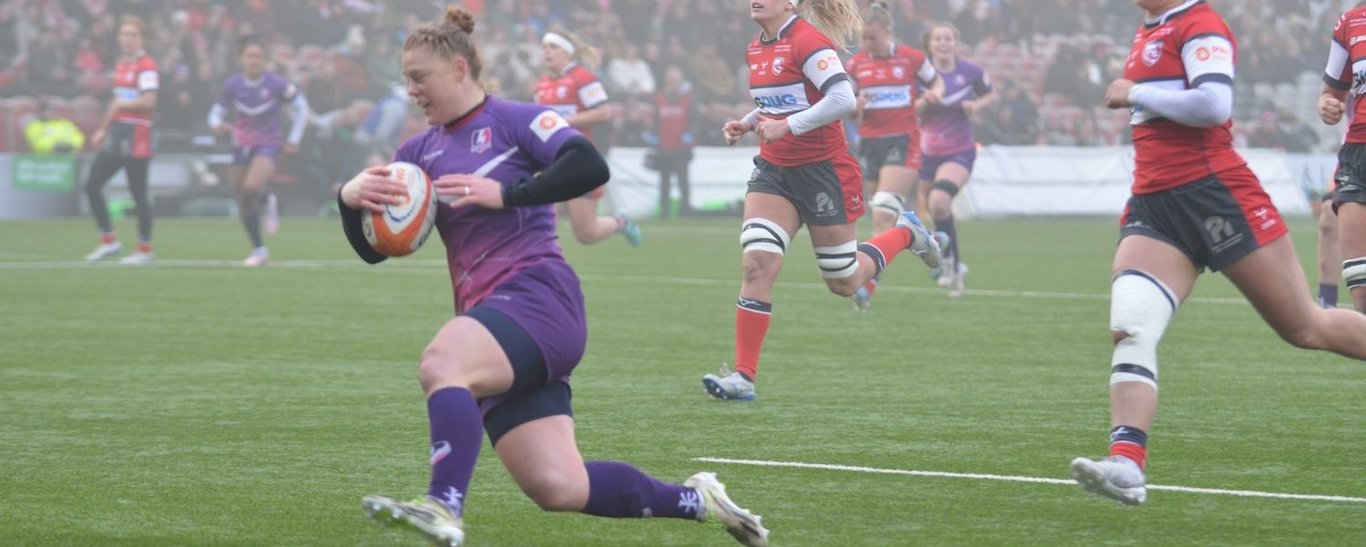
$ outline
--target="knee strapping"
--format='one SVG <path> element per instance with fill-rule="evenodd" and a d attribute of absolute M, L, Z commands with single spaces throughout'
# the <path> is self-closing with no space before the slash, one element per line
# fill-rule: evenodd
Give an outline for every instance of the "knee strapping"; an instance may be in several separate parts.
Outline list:
<path fill-rule="evenodd" d="M 1177 300 L 1170 289 L 1158 279 L 1140 270 L 1127 269 L 1116 273 L 1112 283 L 1110 328 L 1114 332 L 1125 336 L 1114 344 L 1110 383 L 1135 382 L 1145 383 L 1157 390 L 1157 346 L 1178 306 Z"/>
<path fill-rule="evenodd" d="M 1344 260 L 1342 267 L 1342 276 L 1344 284 L 1350 289 L 1361 286 L 1366 286 L 1366 257 Z"/>
<path fill-rule="evenodd" d="M 874 209 L 895 216 L 900 215 L 904 208 L 904 198 L 894 192 L 876 191 L 870 202 Z"/>
<path fill-rule="evenodd" d="M 959 191 L 959 186 L 950 180 L 945 179 L 935 180 L 932 188 L 945 192 L 950 198 L 954 197 Z"/>
<path fill-rule="evenodd" d="M 786 247 L 790 242 L 790 235 L 778 224 L 770 220 L 762 218 L 750 218 L 743 221 L 740 241 L 742 248 L 742 252 L 761 251 L 784 254 Z"/>
<path fill-rule="evenodd" d="M 857 252 L 857 243 L 852 240 L 843 244 L 825 247 L 814 247 L 817 263 L 821 271 L 822 277 L 828 279 L 841 279 L 853 276 L 858 271 Z"/>

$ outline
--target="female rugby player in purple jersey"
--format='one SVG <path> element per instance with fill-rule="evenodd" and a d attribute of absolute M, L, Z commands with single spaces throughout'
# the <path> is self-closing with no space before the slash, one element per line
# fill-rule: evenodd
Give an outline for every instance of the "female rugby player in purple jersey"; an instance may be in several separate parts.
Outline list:
<path fill-rule="evenodd" d="M 233 163 L 230 169 L 230 177 L 237 194 L 241 219 L 253 250 L 242 263 L 248 267 L 264 266 L 270 257 L 262 238 L 262 204 L 272 209 L 268 201 L 273 199 L 267 185 L 275 170 L 276 158 L 281 151 L 291 155 L 297 154 L 309 112 L 308 103 L 298 88 L 276 73 L 266 70 L 267 55 L 264 43 L 251 35 L 243 38 L 239 47 L 239 61 L 243 71 L 228 78 L 221 97 L 213 106 L 208 115 L 209 126 L 218 134 L 233 132 Z M 287 139 L 281 135 L 280 116 L 287 101 L 293 110 L 293 121 Z M 276 213 L 271 210 L 266 232 L 272 232 Z M 225 115 L 230 113 L 234 121 L 230 126 L 225 120 Z"/>
<path fill-rule="evenodd" d="M 482 64 L 471 35 L 475 23 L 468 12 L 451 6 L 443 19 L 411 33 L 403 47 L 402 64 L 410 95 L 433 127 L 402 145 L 394 159 L 420 165 L 431 177 L 442 202 L 437 209 L 437 228 L 446 247 L 457 315 L 441 328 L 420 357 L 419 378 L 427 399 L 431 446 L 431 475 L 427 493 L 410 502 L 374 495 L 362 498 L 363 510 L 374 519 L 412 529 L 438 545 L 461 545 L 464 535 L 462 515 L 485 430 L 501 461 L 525 494 L 547 511 L 575 511 L 602 517 L 671 517 L 719 523 L 744 545 L 767 545 L 767 533 L 757 517 L 733 503 L 712 473 L 697 473 L 681 484 L 662 482 L 623 462 L 584 461 L 576 445 L 568 379 L 585 351 L 586 322 L 580 285 L 556 241 L 553 204 L 583 195 L 606 182 L 610 175 L 605 161 L 589 141 L 550 108 L 489 97 L 479 80 Z M 346 236 L 361 258 L 373 264 L 385 258 L 368 245 L 360 229 L 362 213 L 400 202 L 405 187 L 388 179 L 387 168 L 373 166 L 344 184 L 339 196 Z"/>
<path fill-rule="evenodd" d="M 919 196 L 928 206 L 936 230 L 946 233 L 948 241 L 944 264 L 938 276 L 938 284 L 947 288 L 949 297 L 960 297 L 964 293 L 967 268 L 959 258 L 960 244 L 953 217 L 952 199 L 968 181 L 976 158 L 976 143 L 972 135 L 971 116 L 996 99 L 983 68 L 957 57 L 958 30 L 950 24 L 939 23 L 931 26 L 926 33 L 925 46 L 945 85 L 943 95 L 927 92 L 916 103 L 922 114 L 921 142 L 924 155 L 919 175 Z"/>

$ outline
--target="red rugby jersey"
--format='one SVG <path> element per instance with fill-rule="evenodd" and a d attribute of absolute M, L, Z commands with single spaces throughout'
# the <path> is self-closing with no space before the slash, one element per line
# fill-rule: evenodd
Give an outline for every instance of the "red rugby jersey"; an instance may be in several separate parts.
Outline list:
<path fill-rule="evenodd" d="M 816 28 L 799 17 L 793 17 L 780 29 L 775 38 L 766 41 L 761 35 L 749 44 L 747 54 L 750 94 L 759 109 L 761 119 L 784 118 L 805 110 L 820 100 L 831 85 L 848 79 L 833 43 Z M 774 142 L 760 144 L 760 157 L 774 164 L 789 167 L 827 160 L 847 151 L 842 121 L 838 120 L 801 135 L 788 135 Z"/>
<path fill-rule="evenodd" d="M 115 67 L 113 86 L 113 93 L 115 98 L 121 100 L 134 100 L 144 92 L 157 90 L 159 85 L 159 77 L 155 60 L 145 52 L 140 52 L 135 60 L 131 61 L 120 60 Z M 150 126 L 153 120 L 153 111 L 121 111 L 114 114 L 111 120 Z"/>
<path fill-rule="evenodd" d="M 1332 88 L 1350 92 L 1347 105 L 1349 125 L 1345 140 L 1348 143 L 1366 143 L 1366 103 L 1361 95 L 1366 91 L 1366 6 L 1360 6 L 1346 12 L 1340 17 L 1333 31 L 1328 60 L 1324 76 L 1325 83 Z"/>
<path fill-rule="evenodd" d="M 1191 89 L 1207 81 L 1224 82 L 1232 86 L 1236 53 L 1234 38 L 1220 15 L 1202 0 L 1189 0 L 1154 21 L 1146 22 L 1139 27 L 1125 65 L 1124 78 L 1145 85 L 1171 90 Z M 1132 106 L 1131 122 L 1135 151 L 1134 194 L 1153 193 L 1186 184 L 1225 170 L 1244 165 L 1246 161 L 1233 150 L 1231 120 L 1214 127 L 1194 127 L 1174 122 L 1139 106 Z"/>
<path fill-rule="evenodd" d="M 937 74 L 932 63 L 927 62 L 923 51 L 901 44 L 893 44 L 886 56 L 874 56 L 867 50 L 860 51 L 849 60 L 848 71 L 855 81 L 859 93 L 868 97 L 859 127 L 859 135 L 863 137 L 877 137 L 906 134 L 916 135 L 919 131 L 917 115 L 914 106 L 914 99 L 920 87 L 932 83 Z"/>
<path fill-rule="evenodd" d="M 592 72 L 578 63 L 571 63 L 563 69 L 558 77 L 544 76 L 539 82 L 535 97 L 535 103 L 549 107 L 563 117 L 568 118 L 579 112 L 591 109 L 605 104 L 609 99 L 604 86 Z M 577 128 L 585 137 L 592 138 L 590 127 Z"/>

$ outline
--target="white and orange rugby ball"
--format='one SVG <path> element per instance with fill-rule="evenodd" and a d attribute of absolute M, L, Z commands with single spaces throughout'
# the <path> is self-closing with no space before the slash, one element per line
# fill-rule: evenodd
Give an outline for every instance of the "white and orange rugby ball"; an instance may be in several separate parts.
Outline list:
<path fill-rule="evenodd" d="M 437 197 L 430 178 L 419 166 L 406 162 L 393 162 L 387 166 L 390 171 L 390 179 L 403 184 L 407 187 L 408 194 L 402 203 L 387 205 L 382 213 L 368 212 L 363 217 L 363 231 L 367 241 L 375 251 L 389 257 L 401 257 L 411 254 L 422 246 L 434 226 L 437 212 Z"/>

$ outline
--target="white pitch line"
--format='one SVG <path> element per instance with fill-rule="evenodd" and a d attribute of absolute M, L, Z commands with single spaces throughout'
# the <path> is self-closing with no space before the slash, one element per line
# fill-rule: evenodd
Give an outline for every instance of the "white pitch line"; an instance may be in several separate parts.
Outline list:
<path fill-rule="evenodd" d="M 272 260 L 266 268 L 301 269 L 353 269 L 374 268 L 378 271 L 429 274 L 433 268 L 444 268 L 447 262 L 442 259 L 409 259 L 396 262 L 389 262 L 372 267 L 356 259 Z M 601 281 L 699 286 L 732 286 L 738 288 L 740 283 L 738 279 L 699 278 L 689 277 L 598 274 L 580 273 L 582 281 Z M 979 296 L 1033 299 L 1109 301 L 1109 293 L 1089 293 L 1012 290 L 968 289 L 967 295 Z M 122 266 L 114 262 L 88 263 L 81 261 L 16 261 L 0 260 L 0 270 L 45 270 L 118 268 Z M 147 268 L 241 268 L 241 261 L 203 259 L 159 259 Z M 923 287 L 881 286 L 879 292 L 910 294 L 940 295 L 944 289 Z M 1186 302 L 1225 305 L 1248 305 L 1247 301 L 1241 298 L 1207 297 L 1189 297 Z M 780 282 L 781 286 L 812 290 L 829 291 L 824 284 L 807 282 Z"/>
<path fill-rule="evenodd" d="M 1077 485 L 1073 480 L 1023 476 L 892 469 L 830 464 L 702 457 L 697 457 L 694 461 L 729 464 L 792 468 L 815 469 L 880 474 L 903 475 L 923 477 L 971 479 L 1066 485 Z M 1310 501 L 1320 501 L 1358 503 L 1366 503 L 1366 498 L 1342 496 L 1283 493 L 1161 485 L 1150 484 L 1146 488 L 1153 490 L 1188 493 Z"/>

